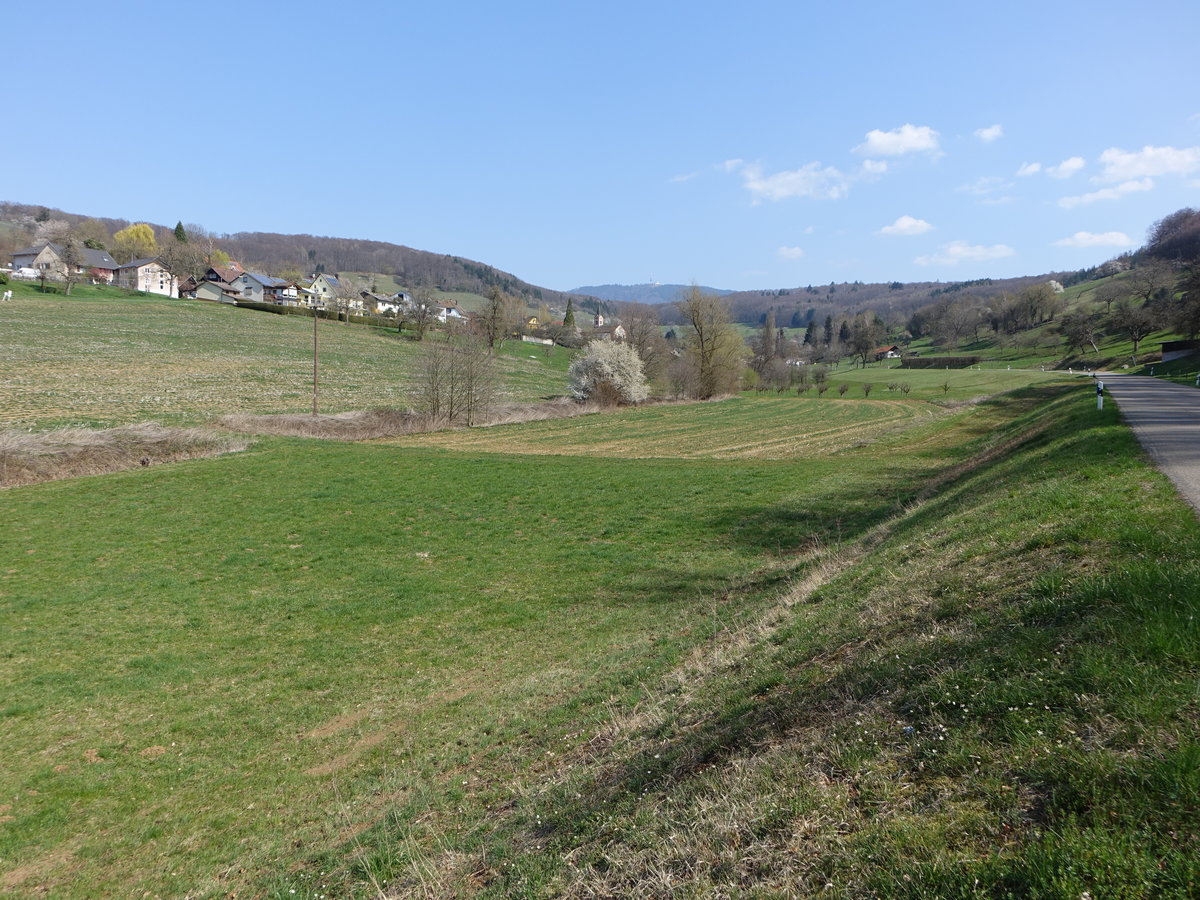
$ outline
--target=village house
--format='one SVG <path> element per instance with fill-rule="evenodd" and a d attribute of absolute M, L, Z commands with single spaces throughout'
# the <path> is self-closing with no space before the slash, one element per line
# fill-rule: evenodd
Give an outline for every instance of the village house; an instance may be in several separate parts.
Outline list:
<path fill-rule="evenodd" d="M 181 296 L 195 299 L 236 304 L 239 297 L 239 292 L 235 287 L 210 280 L 203 280 L 186 291 L 181 291 Z"/>
<path fill-rule="evenodd" d="M 627 336 L 626 331 L 620 323 L 614 326 L 605 326 L 594 328 L 589 334 L 589 340 L 624 341 Z"/>
<path fill-rule="evenodd" d="M 132 261 L 119 267 L 117 271 L 117 284 L 128 289 L 157 294 L 174 298 L 179 297 L 178 279 L 172 275 L 154 258 L 146 258 Z"/>
<path fill-rule="evenodd" d="M 61 256 L 63 249 L 62 245 L 49 242 L 17 251 L 12 256 L 12 266 L 13 270 L 32 269 L 40 274 L 45 273 L 46 277 L 58 280 L 65 277 L 66 271 Z M 81 247 L 82 265 L 76 266 L 75 275 L 86 275 L 96 282 L 113 283 L 120 265 L 105 251 Z"/>
<path fill-rule="evenodd" d="M 333 306 L 341 287 L 341 283 L 336 276 L 323 273 L 317 273 L 308 288 L 312 295 L 310 304 L 323 308 Z"/>
<path fill-rule="evenodd" d="M 891 346 L 876 348 L 873 352 L 874 361 L 880 361 L 886 359 L 893 359 L 900 358 L 901 354 L 901 348 L 897 345 L 891 345 Z"/>

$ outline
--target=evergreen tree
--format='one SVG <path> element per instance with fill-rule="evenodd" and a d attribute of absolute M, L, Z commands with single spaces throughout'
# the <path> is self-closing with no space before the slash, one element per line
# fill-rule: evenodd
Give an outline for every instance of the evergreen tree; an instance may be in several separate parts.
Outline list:
<path fill-rule="evenodd" d="M 180 220 L 175 227 L 174 234 L 176 240 L 181 243 L 187 243 L 187 234 Z"/>
<path fill-rule="evenodd" d="M 563 322 L 564 327 L 575 327 L 575 317 L 573 307 L 573 300 L 569 296 Z"/>
<path fill-rule="evenodd" d="M 833 321 L 831 315 L 827 315 L 824 324 L 824 344 L 828 345 L 832 343 L 833 339 Z"/>

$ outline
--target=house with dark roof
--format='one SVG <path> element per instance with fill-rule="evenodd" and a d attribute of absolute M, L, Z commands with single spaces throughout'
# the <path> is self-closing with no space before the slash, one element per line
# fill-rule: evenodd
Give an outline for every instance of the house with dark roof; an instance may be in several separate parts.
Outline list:
<path fill-rule="evenodd" d="M 145 258 L 131 261 L 119 267 L 117 271 L 117 282 L 128 289 L 163 295 L 174 298 L 180 297 L 178 279 L 159 263 L 158 258 Z"/>
<path fill-rule="evenodd" d="M 236 304 L 240 294 L 235 286 L 224 284 L 220 282 L 208 280 L 202 280 L 186 292 L 181 291 L 181 295 L 191 299 L 195 299 Z"/>
<path fill-rule="evenodd" d="M 12 254 L 12 269 L 30 268 L 57 280 L 65 277 L 66 272 L 62 257 L 63 248 L 61 244 L 48 242 L 20 250 Z M 81 249 L 83 264 L 76 267 L 75 275 L 88 275 L 92 280 L 112 283 L 119 267 L 116 261 L 105 251 L 85 247 Z"/>
<path fill-rule="evenodd" d="M 330 308 L 334 306 L 338 293 L 341 289 L 341 284 L 336 276 L 323 273 L 318 273 L 314 278 L 308 289 L 313 295 L 312 301 L 313 305 L 323 308 Z"/>
<path fill-rule="evenodd" d="M 203 280 L 217 282 L 228 285 L 232 285 L 237 283 L 238 279 L 244 272 L 241 266 L 235 263 L 231 263 L 231 265 L 226 267 L 210 267 L 203 276 Z"/>
<path fill-rule="evenodd" d="M 290 283 L 284 280 L 265 275 L 259 273 L 247 272 L 238 277 L 234 284 L 239 287 L 242 299 L 255 302 L 284 303 L 286 299 L 283 295 Z M 294 291 L 291 300 L 295 300 Z"/>

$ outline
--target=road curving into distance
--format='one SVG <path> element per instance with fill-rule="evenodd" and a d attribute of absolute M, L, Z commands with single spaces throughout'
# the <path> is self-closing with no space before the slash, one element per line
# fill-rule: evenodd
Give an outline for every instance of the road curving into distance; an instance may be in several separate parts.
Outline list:
<path fill-rule="evenodd" d="M 1143 376 L 1118 375 L 1106 373 L 1099 377 L 1104 382 L 1105 392 L 1115 399 L 1124 418 L 1160 470 L 1166 474 L 1196 511 L 1200 515 L 1200 392 L 1197 388 Z"/>

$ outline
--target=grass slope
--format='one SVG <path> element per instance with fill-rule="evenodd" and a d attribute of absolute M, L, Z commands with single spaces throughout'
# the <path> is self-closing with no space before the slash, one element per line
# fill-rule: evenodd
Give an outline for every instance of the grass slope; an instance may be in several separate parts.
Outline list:
<path fill-rule="evenodd" d="M 72 297 L 39 294 L 33 285 L 17 284 L 15 299 L 0 309 L 0 426 L 40 427 L 71 424 L 109 426 L 150 419 L 172 424 L 190 424 L 233 412 L 302 412 L 312 408 L 312 322 L 308 319 L 274 315 L 217 304 L 133 295 L 111 288 L 75 287 Z M 419 364 L 420 346 L 387 331 L 328 322 L 320 322 L 320 408 L 326 412 L 382 406 L 407 407 L 407 393 Z M 514 351 L 501 357 L 501 373 L 509 400 L 531 400 L 565 391 L 565 350 L 551 356 Z"/>
<path fill-rule="evenodd" d="M 0 892 L 61 897 L 158 896 L 805 896 L 829 885 L 836 896 L 972 896 L 976 878 L 991 895 L 1093 896 L 1186 896 L 1195 881 L 1198 523 L 1139 456 L 1113 410 L 1096 414 L 1089 390 L 1047 383 L 989 402 L 918 416 L 919 403 L 894 400 L 902 418 L 882 424 L 874 401 L 773 398 L 645 410 L 587 420 L 588 441 L 573 436 L 581 420 L 528 425 L 528 447 L 513 444 L 521 429 L 487 429 L 501 444 L 464 450 L 420 444 L 336 445 L 271 438 L 244 454 L 3 492 L 0 504 L 0 755 Z M 743 446 L 764 450 L 721 459 L 729 438 L 699 439 L 728 414 Z M 835 429 L 861 422 L 870 439 L 827 442 L 814 427 L 826 416 Z M 661 458 L 672 441 L 693 458 Z M 639 431 L 653 452 L 636 452 Z"/>

